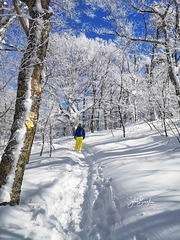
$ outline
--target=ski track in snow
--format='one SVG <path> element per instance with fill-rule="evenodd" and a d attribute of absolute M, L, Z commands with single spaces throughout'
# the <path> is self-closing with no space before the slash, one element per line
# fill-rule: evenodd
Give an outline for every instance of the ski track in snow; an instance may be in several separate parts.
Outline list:
<path fill-rule="evenodd" d="M 102 167 L 100 164 L 96 164 L 93 156 L 93 152 L 88 152 L 87 149 L 84 153 L 86 161 L 89 165 L 88 187 L 86 192 L 85 199 L 83 206 L 83 217 L 81 223 L 82 232 L 80 234 L 81 239 L 86 240 L 96 240 L 100 239 L 107 240 L 114 240 L 115 238 L 114 232 L 117 226 L 119 226 L 121 219 L 116 207 L 116 202 L 113 195 L 111 184 L 111 179 L 108 180 L 104 178 L 103 173 Z"/>

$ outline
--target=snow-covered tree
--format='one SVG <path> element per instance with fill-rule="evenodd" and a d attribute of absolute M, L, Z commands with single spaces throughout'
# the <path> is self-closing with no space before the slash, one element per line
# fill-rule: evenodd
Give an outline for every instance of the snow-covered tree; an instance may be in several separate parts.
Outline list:
<path fill-rule="evenodd" d="M 54 99 L 57 112 L 54 116 L 61 122 L 65 130 L 64 134 L 72 134 L 71 129 L 81 120 L 89 131 L 94 132 L 94 130 L 121 127 L 131 119 L 132 121 L 137 120 L 139 106 L 135 94 L 139 83 L 142 86 L 139 58 L 138 56 L 132 58 L 131 50 L 124 49 L 124 46 L 120 47 L 118 43 L 109 42 L 98 39 L 88 39 L 83 34 L 77 37 L 67 34 L 60 35 L 54 34 L 49 46 L 47 66 L 46 65 L 48 79 L 44 79 L 44 91 Z"/>
<path fill-rule="evenodd" d="M 13 124 L 11 130 L 11 135 L 8 143 L 4 151 L 0 165 L 0 176 L 1 198 L 1 203 L 5 204 L 8 203 L 12 205 L 19 203 L 19 199 L 24 171 L 26 163 L 28 163 L 36 127 L 36 123 L 39 111 L 39 105 L 41 94 L 41 73 L 43 68 L 43 64 L 46 53 L 48 38 L 51 27 L 49 20 L 51 13 L 49 9 L 49 0 L 33 0 L 31 1 L 22 1 L 27 4 L 30 19 L 28 28 L 28 32 L 26 32 L 28 39 L 28 44 L 21 62 L 18 79 L 18 84 L 14 118 Z M 31 126 L 29 129 L 26 121 L 31 122 Z"/>
<path fill-rule="evenodd" d="M 153 56 L 157 50 L 164 55 L 170 81 L 174 87 L 175 92 L 179 106 L 180 106 L 179 95 L 180 97 L 179 72 L 179 36 L 180 32 L 179 19 L 180 6 L 178 0 L 158 1 L 136 0 L 122 1 L 110 1 L 98 1 L 100 8 L 101 6 L 108 15 L 106 19 L 112 24 L 112 29 L 101 29 L 104 33 L 109 34 L 113 34 L 120 38 L 126 39 L 132 42 L 138 42 L 143 43 L 146 48 L 147 54 L 149 54 L 151 45 L 153 45 Z M 151 63 L 150 75 L 152 75 L 152 70 L 153 66 Z M 151 76 L 149 81 L 152 81 Z M 142 47 L 138 49 L 141 51 Z"/>
<path fill-rule="evenodd" d="M 119 67 L 114 63 L 119 51 L 113 43 L 108 43 L 99 39 L 94 40 L 86 38 L 84 34 L 78 37 L 65 34 L 64 36 L 54 35 L 50 45 L 48 57 L 48 69 L 50 78 L 46 84 L 45 88 L 51 95 L 56 96 L 57 103 L 59 106 L 59 119 L 69 128 L 74 127 L 80 120 L 88 127 L 90 126 L 92 133 L 95 129 L 95 123 L 98 107 L 101 108 L 100 106 L 103 100 L 108 93 L 106 89 L 102 92 L 103 87 L 104 88 L 108 89 L 110 82 L 112 81 L 115 70 L 118 71 Z"/>

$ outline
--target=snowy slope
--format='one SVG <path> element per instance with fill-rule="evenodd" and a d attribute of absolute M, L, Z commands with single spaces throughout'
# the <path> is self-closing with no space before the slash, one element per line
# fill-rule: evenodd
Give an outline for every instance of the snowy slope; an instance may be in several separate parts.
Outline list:
<path fill-rule="evenodd" d="M 74 140 L 70 136 L 54 141 L 54 151 L 52 157 L 48 157 L 48 147 L 42 157 L 38 156 L 41 145 L 38 141 L 34 143 L 30 162 L 26 168 L 22 189 L 20 206 L 11 207 L 0 207 L 0 239 L 8 239 L 17 240 L 22 239 L 47 240 L 99 240 L 180 240 L 180 234 L 180 149 L 173 151 L 178 145 L 177 140 L 173 138 L 162 138 L 149 129 L 148 125 L 140 124 L 132 126 L 128 126 L 127 138 L 122 138 L 121 130 L 113 131 L 114 137 L 110 131 L 88 134 L 83 143 L 83 153 L 73 152 Z"/>
<path fill-rule="evenodd" d="M 106 179 L 110 178 L 113 189 L 116 208 L 121 218 L 121 223 L 114 235 L 111 239 L 117 239 L 121 240 L 131 239 L 136 235 L 136 239 L 163 240 L 180 240 L 180 192 L 179 188 L 180 184 L 180 154 L 179 150 L 173 151 L 176 147 L 176 140 L 172 138 L 163 138 L 150 131 L 143 125 L 137 125 L 135 129 L 129 129 L 128 137 L 125 139 L 120 138 L 117 130 L 114 137 L 102 134 L 101 139 L 99 134 L 99 144 L 95 144 L 91 140 L 90 144 L 96 154 L 94 159 L 96 164 L 100 164 L 103 169 L 104 175 Z"/>

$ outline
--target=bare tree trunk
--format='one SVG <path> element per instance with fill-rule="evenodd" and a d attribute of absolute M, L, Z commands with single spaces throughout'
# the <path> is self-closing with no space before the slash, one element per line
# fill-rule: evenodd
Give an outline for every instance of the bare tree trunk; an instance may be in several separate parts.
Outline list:
<path fill-rule="evenodd" d="M 94 133 L 95 129 L 95 114 L 96 100 L 96 86 L 93 86 L 93 104 L 92 108 L 91 121 L 90 125 L 91 133 Z"/>
<path fill-rule="evenodd" d="M 168 67 L 168 73 L 172 84 L 173 84 L 177 98 L 179 108 L 180 106 L 180 86 L 177 78 L 174 72 L 173 66 L 173 62 L 170 49 L 170 42 L 168 36 L 167 30 L 166 29 L 166 25 L 164 21 L 163 24 L 163 31 L 165 39 L 165 45 L 166 55 Z"/>
<path fill-rule="evenodd" d="M 49 121 L 50 121 L 51 112 L 52 112 L 54 105 L 54 103 L 53 103 L 50 110 L 45 123 L 44 122 L 44 126 L 42 132 L 42 145 L 40 153 L 40 156 L 42 156 L 44 148 L 45 138 L 45 131 Z M 64 137 L 65 135 L 65 129 L 64 131 Z"/>
<path fill-rule="evenodd" d="M 82 121 L 84 128 L 86 124 L 86 117 L 85 112 L 83 112 Z M 83 109 L 85 109 L 86 105 L 86 99 L 84 95 L 83 100 Z"/>
<path fill-rule="evenodd" d="M 95 129 L 95 106 L 94 104 L 92 108 L 91 121 L 90 125 L 91 133 L 94 133 Z"/>
<path fill-rule="evenodd" d="M 4 152 L 0 166 L 0 188 L 9 183 L 7 177 L 15 172 L 15 177 L 12 184 L 12 189 L 9 200 L 5 200 L 1 197 L 2 205 L 8 204 L 13 205 L 19 204 L 21 188 L 25 166 L 29 161 L 30 154 L 33 141 L 36 130 L 36 122 L 38 118 L 41 95 L 41 73 L 43 68 L 43 64 L 46 53 L 49 34 L 52 28 L 49 21 L 50 16 L 48 12 L 49 4 L 49 0 L 41 0 L 41 12 L 36 8 L 37 0 L 29 0 L 27 3 L 29 9 L 29 13 L 31 18 L 30 23 L 28 39 L 28 45 L 23 57 L 18 78 L 18 85 L 16 102 L 14 120 L 11 130 L 11 136 Z M 30 129 L 26 125 L 27 120 L 32 123 Z M 3 194 L 3 189 L 0 193 Z"/>
<path fill-rule="evenodd" d="M 104 129 L 107 130 L 108 129 L 107 116 L 107 112 L 104 108 Z"/>
<path fill-rule="evenodd" d="M 154 121 L 155 119 L 155 114 L 153 104 L 153 95 L 152 88 L 153 84 L 152 73 L 152 65 L 150 65 L 146 64 L 146 70 L 147 82 L 148 98 L 148 117 L 147 115 L 148 121 Z M 153 55 L 152 56 L 153 58 Z"/>
<path fill-rule="evenodd" d="M 179 62 L 178 53 L 178 44 L 180 37 L 180 28 L 179 24 L 180 25 L 179 21 L 180 17 L 179 10 L 179 5 L 178 0 L 175 0 L 174 3 L 175 3 L 176 15 L 175 31 L 175 63 L 177 68 L 178 66 L 178 60 Z"/>
<path fill-rule="evenodd" d="M 120 117 L 120 122 L 123 132 L 123 137 L 126 137 L 126 131 L 124 122 L 121 110 L 121 108 L 118 104 L 119 115 Z"/>
<path fill-rule="evenodd" d="M 96 122 L 97 126 L 97 131 L 101 130 L 100 129 L 100 115 L 101 103 L 99 102 L 98 110 L 97 123 Z"/>
<path fill-rule="evenodd" d="M 50 120 L 50 127 L 49 138 L 50 144 L 49 142 L 50 146 L 50 150 L 49 154 L 50 158 L 52 156 L 53 144 L 53 140 L 52 129 L 52 127 L 53 129 L 52 124 Z"/>
<path fill-rule="evenodd" d="M 42 145 L 40 153 L 40 156 L 42 156 L 44 147 L 45 139 L 45 133 L 43 131 L 42 136 Z"/>

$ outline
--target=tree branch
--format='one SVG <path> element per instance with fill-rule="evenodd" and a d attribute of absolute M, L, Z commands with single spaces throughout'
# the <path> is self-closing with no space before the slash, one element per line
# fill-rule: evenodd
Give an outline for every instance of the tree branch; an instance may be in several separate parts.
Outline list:
<path fill-rule="evenodd" d="M 1 115 L 0 114 L 0 118 L 4 117 L 9 110 L 10 110 L 11 106 L 8 108 L 7 108 L 5 112 Z"/>
<path fill-rule="evenodd" d="M 23 17 L 20 16 L 21 15 L 21 11 L 16 1 L 17 0 L 12 0 L 14 7 L 16 11 L 16 12 L 19 16 L 19 19 L 24 30 L 27 37 L 28 37 L 29 33 L 29 31 Z"/>
<path fill-rule="evenodd" d="M 9 48 L 6 48 L 6 49 L 2 49 L 0 48 L 0 51 L 20 51 L 20 52 L 24 52 L 25 50 L 14 47 L 16 47 L 10 44 L 7 44 L 7 43 L 1 43 L 2 45 L 9 47 Z M 10 48 L 12 48 L 10 49 Z"/>
<path fill-rule="evenodd" d="M 165 42 L 164 41 L 160 41 L 155 39 L 148 39 L 138 38 L 134 38 L 127 36 L 123 34 L 117 33 L 119 32 L 115 30 L 115 34 L 119 37 L 127 39 L 132 41 L 136 42 L 140 41 L 138 42 L 146 42 L 156 44 L 160 44 L 165 45 Z"/>

